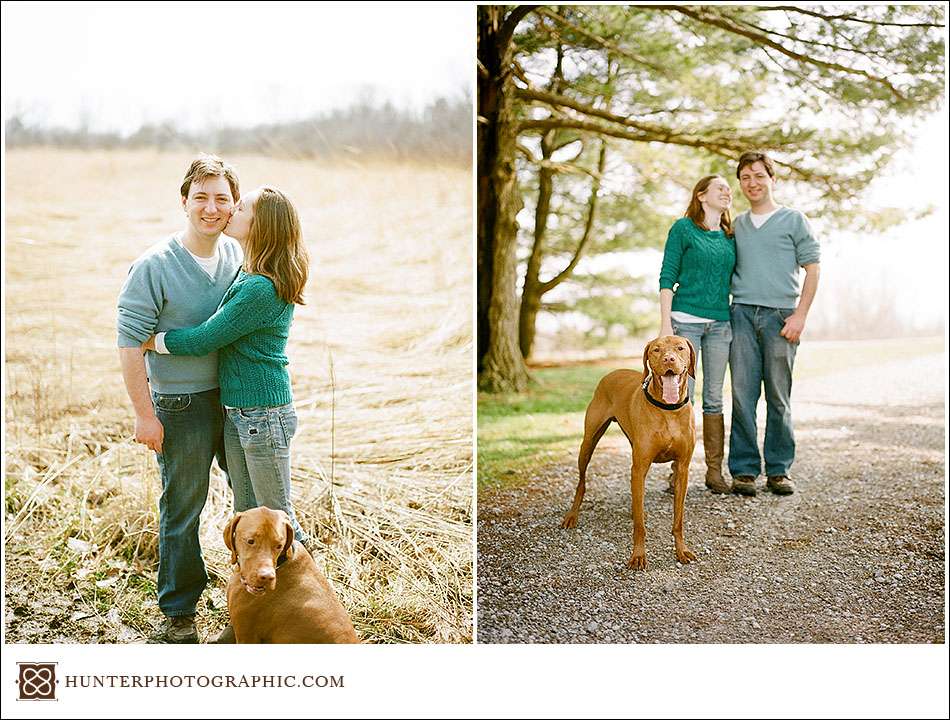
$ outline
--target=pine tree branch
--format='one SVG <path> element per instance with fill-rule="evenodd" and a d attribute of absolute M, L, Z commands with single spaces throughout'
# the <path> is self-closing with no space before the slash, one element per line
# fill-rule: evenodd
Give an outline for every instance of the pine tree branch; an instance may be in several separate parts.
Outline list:
<path fill-rule="evenodd" d="M 567 108 L 586 116 L 603 120 L 647 133 L 652 140 L 682 144 L 696 144 L 691 142 L 679 143 L 679 138 L 697 138 L 697 135 L 683 133 L 662 125 L 635 120 L 569 97 L 539 90 L 533 87 L 524 88 L 516 87 L 515 94 L 523 99 L 541 102 L 554 107 L 555 114 L 547 118 L 522 120 L 519 124 L 519 131 L 524 129 L 557 127 L 559 122 L 561 127 L 576 127 L 572 124 L 575 119 L 556 112 L 557 108 Z M 724 139 L 742 132 L 735 128 L 704 128 L 703 137 Z M 746 144 L 756 144 L 762 142 L 757 136 L 745 134 L 736 137 Z M 780 139 L 786 145 L 794 143 L 794 138 L 788 136 Z"/>
<path fill-rule="evenodd" d="M 777 60 L 767 48 L 761 48 L 764 54 L 781 72 L 786 73 L 797 79 L 801 82 L 810 86 L 819 94 L 823 94 L 831 99 L 835 99 L 833 93 L 822 87 L 806 76 L 785 66 Z"/>
<path fill-rule="evenodd" d="M 498 36 L 498 47 L 506 50 L 517 26 L 529 13 L 536 9 L 534 6 L 525 6 L 523 5 L 514 7 L 502 23 Z"/>
<path fill-rule="evenodd" d="M 795 6 L 751 6 L 749 9 L 759 12 L 778 11 L 793 12 L 821 19 L 830 22 L 837 20 L 842 20 L 881 26 L 900 27 L 916 27 L 933 28 L 944 27 L 944 24 L 926 23 L 900 23 L 862 18 L 852 14 L 836 15 L 831 15 Z"/>
<path fill-rule="evenodd" d="M 879 77 L 857 68 L 852 68 L 836 63 L 819 60 L 790 50 L 763 34 L 749 30 L 735 24 L 730 16 L 722 14 L 716 17 L 705 13 L 701 10 L 695 10 L 691 7 L 671 5 L 667 6 L 643 6 L 658 9 L 673 10 L 704 24 L 710 25 L 747 38 L 767 46 L 803 64 L 810 65 L 840 72 L 851 75 L 859 75 L 873 82 L 883 85 L 897 98 L 902 102 L 906 102 L 906 97 L 885 78 Z M 729 21 L 721 19 L 728 17 Z"/>
<path fill-rule="evenodd" d="M 815 47 L 821 47 L 840 52 L 861 55 L 870 59 L 873 57 L 880 59 L 886 59 L 889 57 L 885 53 L 867 50 L 862 50 L 853 46 L 845 47 L 831 43 L 827 43 L 816 40 L 807 39 L 792 35 L 786 34 L 770 28 L 760 26 L 738 17 L 734 16 L 729 16 L 730 20 L 742 24 L 754 30 L 768 35 L 772 35 L 790 40 L 799 43 Z"/>
<path fill-rule="evenodd" d="M 650 62 L 641 56 L 635 54 L 629 50 L 622 48 L 611 42 L 571 22 L 559 14 L 546 7 L 537 7 L 538 14 L 545 16 L 578 34 L 592 40 L 604 48 L 619 55 L 627 58 L 664 76 L 668 73 L 666 69 Z"/>
<path fill-rule="evenodd" d="M 588 116 L 600 118 L 611 122 L 647 132 L 657 136 L 677 137 L 679 134 L 657 125 L 636 121 L 596 107 L 590 104 L 581 102 L 569 97 L 539 90 L 532 87 L 524 88 L 516 87 L 515 91 L 516 95 L 524 99 L 542 102 L 557 107 L 565 107 L 576 111 Z M 533 121 L 523 121 L 522 126 Z"/>
<path fill-rule="evenodd" d="M 521 121 L 518 125 L 519 132 L 527 130 L 536 130 L 545 131 L 555 128 L 573 129 L 588 132 L 639 142 L 659 142 L 711 149 L 727 146 L 721 142 L 679 135 L 661 134 L 646 131 L 636 132 L 620 127 L 614 127 L 603 123 L 567 118 L 548 118 L 544 119 Z M 733 159 L 737 159 L 740 153 L 737 145 L 731 153 L 727 151 L 724 155 Z"/>
<path fill-rule="evenodd" d="M 597 180 L 602 180 L 601 174 L 594 170 L 569 162 L 541 161 L 540 166 L 551 170 L 556 173 L 586 175 Z"/>
<path fill-rule="evenodd" d="M 519 130 L 536 130 L 545 131 L 555 128 L 565 128 L 637 142 L 659 142 L 696 148 L 704 150 L 729 160 L 736 161 L 743 152 L 762 143 L 756 138 L 743 138 L 739 135 L 728 138 L 711 138 L 680 136 L 673 137 L 653 135 L 645 132 L 636 132 L 622 128 L 610 126 L 599 122 L 563 118 L 522 121 L 519 125 Z M 797 164 L 783 161 L 773 157 L 774 164 L 787 169 L 796 179 L 809 183 L 818 183 L 828 186 L 841 180 L 833 175 L 814 171 Z M 780 141 L 772 145 L 781 145 Z"/>
<path fill-rule="evenodd" d="M 590 241 L 598 203 L 598 195 L 601 184 L 600 177 L 605 169 L 607 144 L 606 139 L 602 139 L 598 162 L 598 170 L 591 189 L 591 194 L 588 205 L 588 211 L 583 235 L 569 263 L 563 270 L 546 282 L 541 283 L 539 294 L 543 295 L 561 283 L 572 274 Z"/>
<path fill-rule="evenodd" d="M 526 157 L 529 162 L 536 163 L 539 161 L 538 160 L 530 149 L 522 143 L 518 142 L 515 146 L 516 150 Z"/>
<path fill-rule="evenodd" d="M 524 69 L 518 61 L 514 60 L 512 62 L 512 73 L 516 78 L 520 80 L 526 84 L 531 84 Z"/>

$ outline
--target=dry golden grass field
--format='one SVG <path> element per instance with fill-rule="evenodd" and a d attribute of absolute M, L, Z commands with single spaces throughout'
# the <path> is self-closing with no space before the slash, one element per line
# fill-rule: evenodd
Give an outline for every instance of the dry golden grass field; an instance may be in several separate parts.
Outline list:
<path fill-rule="evenodd" d="M 373 164 L 351 165 L 233 156 L 245 191 L 267 182 L 287 192 L 299 210 L 312 261 L 306 306 L 297 308 L 288 350 L 300 427 L 292 446 L 295 502 L 301 522 L 326 545 L 319 562 L 336 587 L 362 639 L 368 642 L 470 642 L 472 638 L 472 340 L 471 186 L 468 168 Z M 115 340 L 115 301 L 131 262 L 146 248 L 184 225 L 177 189 L 191 156 L 185 153 L 21 150 L 6 152 L 5 303 L 5 577 L 7 642 L 142 642 L 160 618 L 156 600 L 158 470 L 153 454 L 132 440 L 133 416 L 120 375 Z M 199 634 L 206 640 L 228 621 L 223 587 L 230 569 L 220 533 L 230 514 L 229 489 L 217 469 L 202 521 L 202 542 L 211 580 L 199 607 Z"/>

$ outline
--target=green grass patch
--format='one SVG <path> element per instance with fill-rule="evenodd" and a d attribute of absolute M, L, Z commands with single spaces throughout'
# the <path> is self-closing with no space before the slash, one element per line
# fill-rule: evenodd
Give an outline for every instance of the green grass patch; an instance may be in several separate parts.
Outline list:
<path fill-rule="evenodd" d="M 613 368 L 600 365 L 577 366 L 537 369 L 532 372 L 533 383 L 526 393 L 497 395 L 480 393 L 478 400 L 478 481 L 480 489 L 517 483 L 524 471 L 550 461 L 555 461 L 576 452 L 582 433 L 584 412 L 598 381 Z"/>
<path fill-rule="evenodd" d="M 602 363 L 538 369 L 532 371 L 532 384 L 528 392 L 517 394 L 478 394 L 478 490 L 515 485 L 527 478 L 533 470 L 546 464 L 574 458 L 582 436 L 584 412 L 598 381 L 611 370 L 623 367 L 639 369 L 639 358 L 619 358 L 614 366 Z M 798 351 L 795 370 L 795 380 L 810 379 L 859 367 L 943 352 L 944 342 L 942 337 L 880 340 L 805 342 Z M 728 372 L 724 383 L 724 403 L 731 403 L 730 380 Z M 701 366 L 697 371 L 696 402 L 703 392 Z"/>

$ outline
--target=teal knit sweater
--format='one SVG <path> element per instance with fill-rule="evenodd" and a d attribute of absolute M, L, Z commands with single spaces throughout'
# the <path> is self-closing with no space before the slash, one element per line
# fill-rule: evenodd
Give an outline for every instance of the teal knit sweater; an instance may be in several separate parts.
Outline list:
<path fill-rule="evenodd" d="M 729 321 L 730 285 L 736 262 L 736 242 L 721 230 L 709 231 L 698 228 L 690 218 L 681 218 L 674 223 L 669 232 L 665 248 L 660 277 L 660 289 L 674 289 L 672 310 L 721 321 Z"/>
<path fill-rule="evenodd" d="M 279 297 L 271 280 L 261 275 L 249 275 L 242 271 L 225 294 L 217 312 L 202 324 L 191 328 L 171 330 L 164 335 L 165 348 L 172 354 L 199 356 L 218 350 L 218 363 L 221 403 L 233 407 L 271 407 L 291 403 L 292 397 L 285 352 L 294 306 Z"/>

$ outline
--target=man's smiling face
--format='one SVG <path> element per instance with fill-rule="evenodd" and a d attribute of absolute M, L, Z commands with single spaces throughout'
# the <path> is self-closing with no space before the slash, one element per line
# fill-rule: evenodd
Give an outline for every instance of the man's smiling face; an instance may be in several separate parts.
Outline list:
<path fill-rule="evenodd" d="M 234 201 L 229 184 L 224 176 L 211 176 L 199 181 L 193 182 L 189 189 L 188 197 L 181 199 L 190 225 L 197 235 L 210 238 L 216 238 L 227 224 L 234 206 Z"/>
<path fill-rule="evenodd" d="M 740 187 L 743 193 L 753 206 L 758 205 L 771 198 L 774 181 L 763 162 L 757 161 L 742 168 L 739 174 Z"/>

